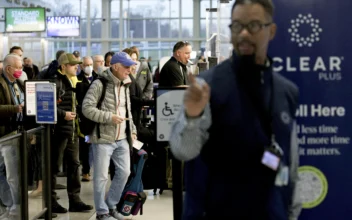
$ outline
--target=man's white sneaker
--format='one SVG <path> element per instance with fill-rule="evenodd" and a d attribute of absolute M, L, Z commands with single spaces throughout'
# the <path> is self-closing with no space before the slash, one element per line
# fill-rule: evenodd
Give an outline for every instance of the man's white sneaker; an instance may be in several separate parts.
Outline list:
<path fill-rule="evenodd" d="M 112 216 L 118 220 L 123 220 L 125 219 L 125 215 L 124 217 L 121 213 L 117 212 L 117 210 L 115 209 L 109 209 L 109 215 Z"/>

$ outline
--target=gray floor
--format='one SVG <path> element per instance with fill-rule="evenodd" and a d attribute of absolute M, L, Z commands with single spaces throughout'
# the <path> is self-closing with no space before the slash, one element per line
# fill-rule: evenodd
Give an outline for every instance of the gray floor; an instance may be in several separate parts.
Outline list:
<path fill-rule="evenodd" d="M 172 191 L 164 191 L 163 195 L 158 195 L 154 196 L 151 189 L 145 192 L 148 193 L 148 199 L 145 204 L 143 209 L 144 212 L 142 216 L 139 215 L 126 217 L 126 219 L 141 220 L 173 220 L 172 203 Z M 57 220 L 95 220 L 95 211 L 84 213 L 72 213 L 62 214 L 58 216 Z M 92 181 L 90 182 L 82 182 L 81 195 L 82 200 L 86 203 L 94 206 L 93 195 L 93 185 Z M 42 208 L 42 197 L 38 198 L 29 198 L 29 215 L 31 220 Z M 68 200 L 66 190 L 58 190 L 57 193 L 62 198 L 58 201 L 63 207 L 68 208 Z M 58 178 L 58 183 L 65 184 L 66 186 L 66 178 Z"/>

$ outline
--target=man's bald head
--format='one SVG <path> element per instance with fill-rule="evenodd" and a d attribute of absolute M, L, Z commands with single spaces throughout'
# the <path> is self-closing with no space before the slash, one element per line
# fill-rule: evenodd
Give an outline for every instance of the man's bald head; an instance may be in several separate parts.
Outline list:
<path fill-rule="evenodd" d="M 20 62 L 22 63 L 21 57 L 15 54 L 10 54 L 6 56 L 3 62 L 3 67 L 6 68 L 8 66 L 10 66 L 19 61 Z"/>

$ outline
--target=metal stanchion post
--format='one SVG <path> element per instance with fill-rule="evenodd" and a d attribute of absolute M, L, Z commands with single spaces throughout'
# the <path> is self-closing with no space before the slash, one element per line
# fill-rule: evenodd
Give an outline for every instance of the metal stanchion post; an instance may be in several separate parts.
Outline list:
<path fill-rule="evenodd" d="M 22 134 L 22 138 L 20 146 L 19 155 L 20 153 L 20 159 L 19 164 L 20 162 L 21 176 L 20 180 L 21 184 L 21 219 L 26 220 L 28 220 L 29 216 L 28 215 L 28 171 L 27 173 L 28 165 L 28 160 L 27 139 L 27 132 L 23 130 Z"/>
<path fill-rule="evenodd" d="M 172 179 L 173 185 L 172 183 L 173 195 L 173 206 L 174 220 L 181 220 L 183 208 L 183 187 L 182 168 L 182 162 L 178 160 L 172 156 Z"/>
<path fill-rule="evenodd" d="M 48 124 L 46 125 L 45 126 L 45 131 L 44 135 L 45 135 L 44 139 L 44 143 L 42 143 L 42 150 L 43 154 L 42 155 L 44 156 L 43 161 L 44 164 L 42 165 L 43 169 L 43 181 L 45 206 L 47 210 L 45 214 L 45 219 L 47 220 L 51 220 L 52 218 L 52 207 L 51 194 L 51 190 L 52 184 L 51 186 L 52 181 L 51 174 L 51 153 L 50 132 L 50 125 Z"/>

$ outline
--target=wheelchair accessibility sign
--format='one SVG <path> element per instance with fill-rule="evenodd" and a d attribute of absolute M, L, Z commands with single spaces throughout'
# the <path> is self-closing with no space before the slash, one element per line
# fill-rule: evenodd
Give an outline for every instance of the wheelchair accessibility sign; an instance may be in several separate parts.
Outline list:
<path fill-rule="evenodd" d="M 171 128 L 178 116 L 180 111 L 183 104 L 183 100 L 185 88 L 156 88 L 156 125 L 157 141 L 161 142 L 168 141 L 169 139 Z"/>
<path fill-rule="evenodd" d="M 165 102 L 165 106 L 162 110 L 163 117 L 164 116 L 170 116 L 174 115 L 172 109 L 169 107 L 167 102 Z"/>

